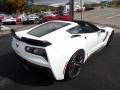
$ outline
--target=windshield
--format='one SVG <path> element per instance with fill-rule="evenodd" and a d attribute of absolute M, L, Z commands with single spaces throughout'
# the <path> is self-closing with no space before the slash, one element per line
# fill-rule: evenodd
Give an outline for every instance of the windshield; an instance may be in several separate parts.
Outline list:
<path fill-rule="evenodd" d="M 59 22 L 50 22 L 46 23 L 42 25 L 41 25 L 38 27 L 34 29 L 29 32 L 28 33 L 28 34 L 38 37 L 40 37 L 44 35 L 48 34 L 61 28 L 65 26 L 69 25 L 69 23 Z"/>

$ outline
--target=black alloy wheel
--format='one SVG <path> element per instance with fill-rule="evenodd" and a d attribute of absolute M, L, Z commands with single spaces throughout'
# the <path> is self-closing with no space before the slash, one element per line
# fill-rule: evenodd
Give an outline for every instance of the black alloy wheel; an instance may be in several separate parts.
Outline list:
<path fill-rule="evenodd" d="M 67 68 L 66 71 L 67 69 L 66 73 L 66 77 L 65 78 L 69 79 L 73 79 L 77 77 L 80 73 L 84 60 L 84 53 L 82 52 L 76 52 L 72 57 L 69 63 L 68 64 Z"/>

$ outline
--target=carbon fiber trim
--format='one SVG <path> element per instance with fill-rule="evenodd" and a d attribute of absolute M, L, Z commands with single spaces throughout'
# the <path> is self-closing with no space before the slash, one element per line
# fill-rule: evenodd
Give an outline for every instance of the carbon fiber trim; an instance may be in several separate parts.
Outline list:
<path fill-rule="evenodd" d="M 47 41 L 43 41 L 31 39 L 24 37 L 20 38 L 16 35 L 14 30 L 12 28 L 11 32 L 13 37 L 20 41 L 27 43 L 27 44 L 39 46 L 46 47 L 50 45 L 51 45 L 51 43 Z"/>

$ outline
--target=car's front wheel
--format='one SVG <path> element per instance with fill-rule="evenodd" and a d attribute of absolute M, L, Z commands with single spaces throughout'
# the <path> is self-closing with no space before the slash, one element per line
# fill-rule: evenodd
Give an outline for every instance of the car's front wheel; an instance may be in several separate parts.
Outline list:
<path fill-rule="evenodd" d="M 84 52 L 82 51 L 77 51 L 71 58 L 67 66 L 66 70 L 65 79 L 69 80 L 72 79 L 76 78 L 80 73 L 82 65 L 83 65 L 84 59 Z"/>

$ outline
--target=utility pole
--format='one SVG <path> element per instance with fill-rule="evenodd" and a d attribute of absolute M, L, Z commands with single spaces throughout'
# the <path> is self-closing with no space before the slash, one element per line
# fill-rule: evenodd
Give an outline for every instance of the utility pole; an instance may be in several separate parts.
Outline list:
<path fill-rule="evenodd" d="M 81 3 L 80 7 L 81 5 L 81 20 L 82 22 L 82 18 L 83 14 L 82 16 L 83 12 L 83 6 L 82 8 L 83 4 L 82 0 L 80 0 L 80 5 Z"/>
<path fill-rule="evenodd" d="M 70 4 L 70 13 L 71 21 L 74 20 L 74 0 L 69 0 Z"/>

